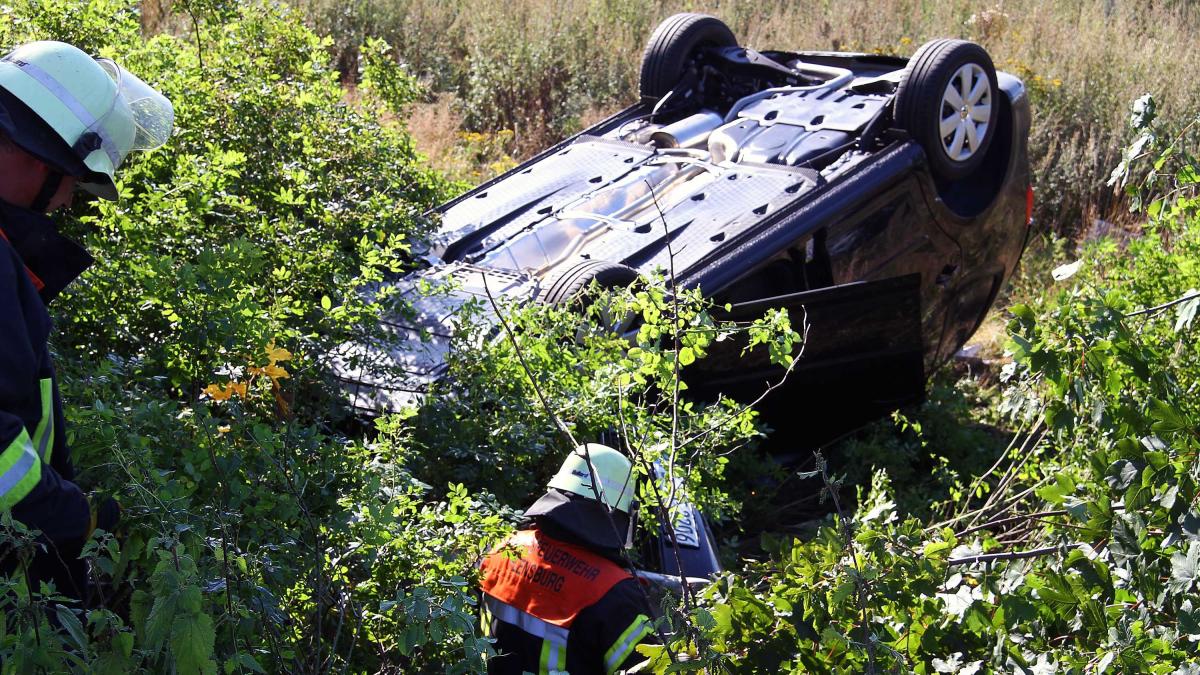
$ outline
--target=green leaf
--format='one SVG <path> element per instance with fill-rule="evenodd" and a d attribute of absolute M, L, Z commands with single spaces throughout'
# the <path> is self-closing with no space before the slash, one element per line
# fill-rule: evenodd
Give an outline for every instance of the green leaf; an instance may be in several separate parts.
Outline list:
<path fill-rule="evenodd" d="M 1200 542 L 1200 512 L 1193 509 L 1180 515 L 1177 521 L 1184 539 L 1194 542 Z"/>
<path fill-rule="evenodd" d="M 1036 320 L 1036 316 L 1032 308 L 1025 304 L 1015 304 L 1009 307 L 1009 312 L 1019 319 L 1028 323 L 1034 323 Z"/>
<path fill-rule="evenodd" d="M 832 608 L 840 605 L 848 598 L 852 595 L 856 587 L 855 581 L 850 580 L 839 584 L 831 594 L 829 603 Z"/>
<path fill-rule="evenodd" d="M 253 672 L 266 674 L 266 672 L 256 659 L 251 655 L 247 653 L 239 653 L 236 658 L 239 665 L 244 668 Z"/>
<path fill-rule="evenodd" d="M 1139 514 L 1126 512 L 1113 517 L 1112 538 L 1110 548 L 1116 559 L 1121 561 L 1137 557 L 1141 552 L 1141 543 L 1145 535 L 1145 525 Z"/>
<path fill-rule="evenodd" d="M 1154 492 L 1152 486 L 1146 486 L 1140 481 L 1129 486 L 1123 497 L 1127 509 L 1139 510 L 1146 506 L 1151 502 Z M 1150 473 L 1148 468 L 1145 473 Z"/>
<path fill-rule="evenodd" d="M 185 674 L 201 673 L 207 675 L 216 672 L 216 663 L 212 658 L 214 649 L 215 633 L 212 620 L 207 614 L 201 612 L 178 616 L 171 627 L 170 641 L 176 672 Z"/>
<path fill-rule="evenodd" d="M 171 632 L 172 625 L 175 618 L 177 603 L 177 597 L 174 593 L 163 597 L 159 597 L 154 600 L 153 606 L 146 621 L 145 636 L 146 646 L 153 650 L 161 649 L 165 644 Z"/>
<path fill-rule="evenodd" d="M 1200 293 L 1195 289 L 1191 289 L 1181 297 L 1193 296 L 1176 307 L 1176 321 L 1174 325 L 1175 332 L 1179 332 L 1190 327 L 1194 320 L 1200 307 Z"/>
<path fill-rule="evenodd" d="M 1111 488 L 1116 491 L 1122 491 L 1127 489 L 1137 477 L 1139 471 L 1137 466 L 1132 462 L 1126 459 L 1120 459 L 1109 466 L 1105 479 Z"/>
<path fill-rule="evenodd" d="M 1151 416 L 1158 421 L 1152 425 L 1152 430 L 1158 433 L 1167 433 L 1188 430 L 1190 426 L 1182 414 L 1174 407 L 1156 398 L 1150 398 Z"/>
<path fill-rule="evenodd" d="M 703 670 L 707 667 L 707 663 L 703 660 L 683 661 L 681 660 L 669 665 L 663 672 L 668 674 L 672 673 L 687 672 L 695 672 Z"/>
<path fill-rule="evenodd" d="M 1189 635 L 1200 635 L 1200 609 L 1195 609 L 1190 598 L 1182 603 L 1177 615 L 1178 616 L 1179 628 L 1182 633 Z"/>
<path fill-rule="evenodd" d="M 1076 488 L 1075 480 L 1068 474 L 1060 471 L 1055 477 L 1055 483 L 1040 487 L 1036 492 L 1039 496 L 1054 504 L 1061 504 L 1066 497 L 1074 492 Z"/>
<path fill-rule="evenodd" d="M 322 295 L 320 303 L 323 310 L 329 311 L 332 307 L 332 301 L 328 295 Z"/>
<path fill-rule="evenodd" d="M 953 545 L 951 542 L 945 541 L 932 541 L 924 545 L 923 554 L 926 557 L 944 557 L 944 554 L 952 549 Z"/>
<path fill-rule="evenodd" d="M 1184 593 L 1189 591 L 1196 583 L 1200 574 L 1200 542 L 1193 541 L 1188 544 L 1187 551 L 1173 554 L 1171 558 L 1171 577 L 1167 585 L 1168 589 L 1176 593 Z"/>
<path fill-rule="evenodd" d="M 141 589 L 134 591 L 131 600 L 131 607 L 130 614 L 131 622 L 143 640 L 147 640 L 146 636 L 148 619 L 154 601 L 153 597 L 147 592 Z"/>
<path fill-rule="evenodd" d="M 82 625 L 79 619 L 71 609 L 63 605 L 57 605 L 55 608 L 57 617 L 60 624 L 67 632 L 71 638 L 76 648 L 82 651 L 86 651 L 88 642 Z"/>
<path fill-rule="evenodd" d="M 691 347 L 683 347 L 680 349 L 678 358 L 680 366 L 686 366 L 694 363 L 696 359 L 694 351 Z"/>
<path fill-rule="evenodd" d="M 118 649 L 119 653 L 125 657 L 131 657 L 134 644 L 134 634 L 127 632 L 119 632 L 114 635 L 112 639 L 114 644 Z"/>

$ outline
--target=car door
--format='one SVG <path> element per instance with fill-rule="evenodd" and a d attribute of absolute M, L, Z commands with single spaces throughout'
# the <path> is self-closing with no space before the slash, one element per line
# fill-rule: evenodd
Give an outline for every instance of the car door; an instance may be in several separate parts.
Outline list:
<path fill-rule="evenodd" d="M 939 362 L 939 350 L 949 311 L 955 304 L 953 290 L 963 268 L 963 252 L 958 242 L 947 234 L 927 208 L 914 175 L 876 196 L 868 205 L 831 226 L 827 238 L 827 247 L 833 283 L 840 285 L 857 281 L 873 281 L 912 274 L 919 276 L 920 322 L 927 370 Z"/>
<path fill-rule="evenodd" d="M 758 402 L 761 414 L 778 431 L 793 430 L 802 433 L 806 445 L 820 444 L 923 396 L 927 368 L 941 340 L 949 298 L 946 290 L 961 264 L 961 250 L 924 213 L 910 177 L 888 186 L 819 230 L 784 256 L 734 284 L 733 302 L 721 318 L 750 322 L 772 308 L 787 308 L 798 331 L 808 326 L 803 354 L 784 382 L 785 369 L 770 363 L 764 350 L 742 354 L 743 343 L 734 340 L 720 345 L 688 375 L 688 385 L 699 395 L 716 396 L 719 392 L 743 401 L 756 401 L 771 387 L 771 395 Z M 772 267 L 787 267 L 789 283 L 776 284 Z M 787 289 L 773 297 L 763 289 Z"/>

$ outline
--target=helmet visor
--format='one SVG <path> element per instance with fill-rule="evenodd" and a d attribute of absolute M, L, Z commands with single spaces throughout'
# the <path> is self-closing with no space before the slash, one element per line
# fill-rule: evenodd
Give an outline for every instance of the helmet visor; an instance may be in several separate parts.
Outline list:
<path fill-rule="evenodd" d="M 127 104 L 131 112 L 135 129 L 135 133 L 131 150 L 149 150 L 159 147 L 167 142 L 172 132 L 174 120 L 173 106 L 167 98 L 136 76 L 109 59 L 97 59 L 98 63 L 104 68 L 117 84 L 119 98 Z"/>

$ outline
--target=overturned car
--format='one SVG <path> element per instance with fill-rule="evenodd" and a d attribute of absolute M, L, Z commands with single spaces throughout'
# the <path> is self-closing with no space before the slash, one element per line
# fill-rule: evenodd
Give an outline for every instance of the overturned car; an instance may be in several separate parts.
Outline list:
<path fill-rule="evenodd" d="M 1019 260 L 1028 232 L 1033 202 L 1026 147 L 1031 114 L 1025 88 L 1018 78 L 996 71 L 988 54 L 974 42 L 931 40 L 908 59 L 870 54 L 758 51 L 738 45 L 730 28 L 712 16 L 679 13 L 658 26 L 646 47 L 641 68 L 640 101 L 435 210 L 441 225 L 418 253 L 427 264 L 390 284 L 417 309 L 385 320 L 401 338 L 400 347 L 348 344 L 335 365 L 356 408 L 376 412 L 399 408 L 444 374 L 454 316 L 464 304 L 494 295 L 548 303 L 566 303 L 592 284 L 623 286 L 645 273 L 671 268 L 678 284 L 699 288 L 738 320 L 780 306 L 803 312 L 812 327 L 803 358 L 784 387 L 765 402 L 764 416 L 777 428 L 799 419 L 812 446 L 923 395 L 927 373 L 958 350 L 976 329 Z M 760 393 L 774 366 L 754 367 L 713 353 L 688 380 L 692 390 L 753 398 Z M 716 570 L 716 560 L 698 512 L 681 517 L 677 540 L 688 555 L 661 555 L 664 570 L 698 576 Z M 383 364 L 401 376 L 378 378 L 363 363 Z M 429 284 L 450 289 L 433 297 L 420 292 Z"/>

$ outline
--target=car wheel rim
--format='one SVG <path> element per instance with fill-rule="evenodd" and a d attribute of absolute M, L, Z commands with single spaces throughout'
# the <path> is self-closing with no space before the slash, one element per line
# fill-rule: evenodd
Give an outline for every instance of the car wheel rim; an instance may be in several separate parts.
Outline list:
<path fill-rule="evenodd" d="M 988 132 L 992 105 L 992 90 L 989 78 L 983 68 L 974 63 L 968 63 L 958 69 L 948 83 L 944 92 L 940 115 L 939 130 L 945 155 L 954 162 L 965 162 L 976 154 Z"/>

